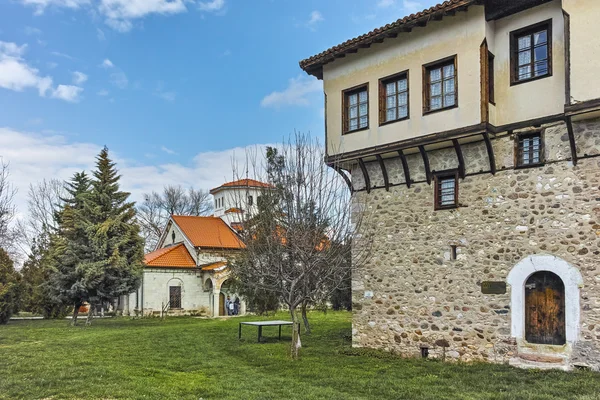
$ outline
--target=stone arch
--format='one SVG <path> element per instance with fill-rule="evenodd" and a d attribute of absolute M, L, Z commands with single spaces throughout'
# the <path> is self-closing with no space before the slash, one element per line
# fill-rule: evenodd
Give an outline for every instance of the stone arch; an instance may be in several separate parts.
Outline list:
<path fill-rule="evenodd" d="M 564 282 L 565 295 L 566 342 L 571 343 L 578 341 L 580 325 L 580 287 L 583 283 L 583 279 L 578 269 L 561 258 L 551 255 L 531 255 L 517 263 L 508 274 L 507 281 L 511 288 L 511 335 L 518 340 L 525 340 L 525 285 L 528 279 L 535 273 L 541 271 L 548 271 L 557 275 Z"/>
<path fill-rule="evenodd" d="M 204 282 L 203 285 L 203 290 L 209 292 L 213 291 L 215 287 L 215 285 L 212 278 L 211 277 L 207 277 Z"/>

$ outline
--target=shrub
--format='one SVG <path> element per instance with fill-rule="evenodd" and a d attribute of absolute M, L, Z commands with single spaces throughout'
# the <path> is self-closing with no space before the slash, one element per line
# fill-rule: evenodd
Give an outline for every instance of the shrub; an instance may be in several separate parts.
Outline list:
<path fill-rule="evenodd" d="M 15 271 L 13 263 L 6 251 L 0 248 L 0 324 L 6 324 L 9 320 L 11 316 L 16 310 L 19 299 L 19 293 L 20 281 L 18 273 Z"/>

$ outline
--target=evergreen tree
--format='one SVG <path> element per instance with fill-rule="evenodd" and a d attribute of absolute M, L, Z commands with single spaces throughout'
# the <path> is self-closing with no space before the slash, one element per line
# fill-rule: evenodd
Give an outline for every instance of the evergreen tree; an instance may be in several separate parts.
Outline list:
<path fill-rule="evenodd" d="M 31 253 L 20 272 L 22 277 L 22 289 L 20 305 L 21 310 L 43 315 L 46 319 L 53 318 L 64 318 L 68 312 L 69 305 L 60 300 L 55 299 L 50 293 L 46 284 L 51 279 L 52 267 L 56 262 L 50 248 L 51 241 L 49 234 L 44 233 L 35 239 L 31 249 Z"/>
<path fill-rule="evenodd" d="M 84 301 L 89 301 L 88 289 L 84 283 L 84 278 L 81 266 L 89 260 L 91 248 L 87 234 L 86 228 L 88 224 L 84 206 L 87 198 L 90 196 L 91 184 L 89 177 L 83 172 L 77 172 L 66 185 L 67 197 L 63 199 L 64 203 L 63 208 L 57 213 L 56 218 L 58 222 L 58 233 L 50 237 L 48 260 L 51 268 L 50 276 L 45 287 L 51 299 L 54 303 L 74 305 L 72 325 L 76 325 L 79 309 Z"/>
<path fill-rule="evenodd" d="M 0 248 L 0 324 L 6 324 L 9 320 L 11 316 L 16 310 L 19 299 L 19 289 L 20 285 L 18 273 L 14 269 L 13 263 L 8 254 L 4 249 Z"/>
<path fill-rule="evenodd" d="M 136 222 L 136 215 L 135 204 L 127 201 L 130 193 L 120 191 L 119 184 L 120 177 L 113 162 L 109 158 L 108 150 L 106 146 L 97 157 L 96 169 L 93 174 L 92 185 L 90 193 L 84 200 L 85 230 L 89 246 L 89 257 L 80 264 L 78 269 L 82 274 L 82 286 L 86 288 L 87 298 L 91 306 L 88 318 L 89 323 L 95 305 L 111 300 L 119 296 L 128 294 L 136 290 L 140 284 L 143 265 L 143 240 L 140 235 L 140 229 Z"/>

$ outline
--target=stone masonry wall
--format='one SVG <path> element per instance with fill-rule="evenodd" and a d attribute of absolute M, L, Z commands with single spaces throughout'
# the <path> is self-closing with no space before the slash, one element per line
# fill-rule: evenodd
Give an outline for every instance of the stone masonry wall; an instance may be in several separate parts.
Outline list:
<path fill-rule="evenodd" d="M 364 235 L 374 235 L 373 255 L 368 265 L 360 266 L 353 276 L 353 346 L 381 348 L 408 356 L 420 356 L 420 346 L 428 346 L 430 357 L 442 357 L 446 344 L 445 356 L 451 359 L 505 362 L 516 355 L 516 342 L 511 336 L 510 285 L 506 294 L 496 295 L 481 294 L 481 281 L 505 281 L 512 267 L 528 255 L 550 254 L 561 258 L 578 268 L 585 281 L 580 291 L 581 321 L 579 341 L 574 346 L 571 361 L 585 363 L 597 369 L 600 365 L 600 156 L 600 120 L 575 123 L 578 156 L 592 156 L 579 160 L 577 167 L 571 163 L 566 126 L 562 123 L 544 126 L 546 162 L 545 166 L 513 170 L 514 137 L 508 134 L 499 135 L 492 140 L 497 163 L 497 174 L 489 174 L 489 163 L 483 141 L 463 146 L 467 174 L 475 174 L 459 180 L 459 209 L 434 211 L 433 185 L 427 185 L 420 154 L 408 155 L 411 178 L 420 182 L 406 188 L 400 160 L 385 160 L 393 187 L 387 192 L 383 188 L 353 193 L 353 201 L 366 209 Z M 431 169 L 439 171 L 459 166 L 453 148 L 429 152 Z M 368 163 L 371 185 L 383 186 L 383 179 L 376 163 Z M 355 189 L 364 188 L 364 178 L 357 167 L 351 172 Z M 457 260 L 450 260 L 450 245 L 457 245 Z"/>

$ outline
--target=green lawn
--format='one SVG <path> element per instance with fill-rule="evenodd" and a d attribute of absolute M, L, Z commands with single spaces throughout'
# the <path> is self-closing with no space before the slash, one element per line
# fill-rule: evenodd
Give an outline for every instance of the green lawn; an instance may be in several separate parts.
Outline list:
<path fill-rule="evenodd" d="M 291 362 L 288 357 L 289 341 L 256 344 L 256 328 L 244 327 L 246 340 L 237 341 L 238 320 L 208 320 L 189 318 L 130 320 L 125 318 L 96 320 L 93 327 L 69 327 L 67 321 L 18 321 L 0 327 L 0 399 L 66 399 L 134 399 L 465 399 L 600 399 L 600 374 L 588 372 L 571 373 L 526 371 L 503 366 L 479 364 L 448 364 L 432 361 L 399 359 L 383 353 L 352 350 L 348 338 L 350 334 L 350 313 L 331 313 L 311 313 L 314 335 L 303 338 L 302 360 Z M 265 335 L 276 335 L 277 328 L 265 328 Z"/>

